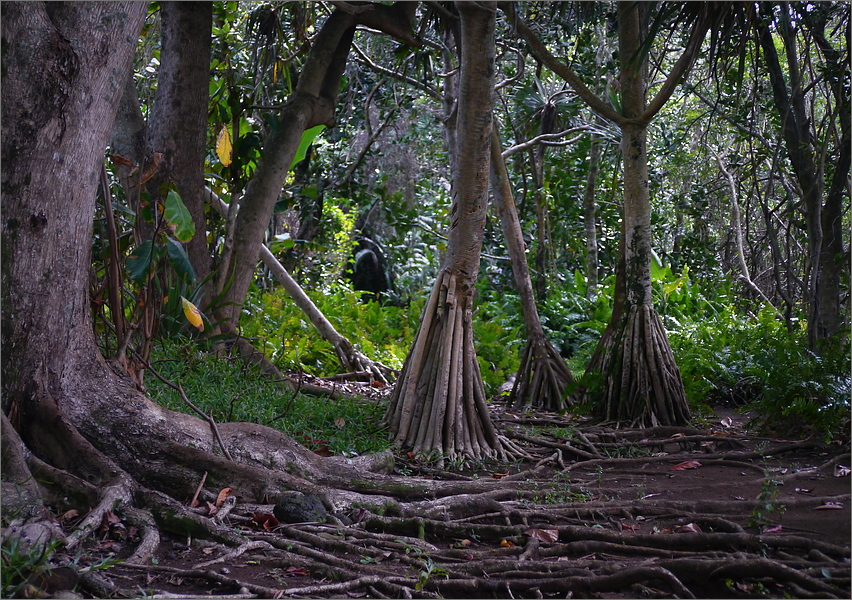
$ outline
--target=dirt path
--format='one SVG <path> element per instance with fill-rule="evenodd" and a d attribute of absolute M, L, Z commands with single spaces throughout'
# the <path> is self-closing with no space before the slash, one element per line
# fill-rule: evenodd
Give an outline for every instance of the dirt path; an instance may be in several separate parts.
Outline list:
<path fill-rule="evenodd" d="M 749 435 L 742 427 L 746 417 L 723 412 L 697 429 L 658 428 L 650 430 L 612 429 L 590 426 L 569 417 L 536 417 L 499 413 L 500 428 L 536 458 L 509 465 L 484 465 L 461 471 L 444 470 L 406 458 L 397 461 L 396 474 L 415 480 L 455 479 L 469 492 L 402 503 L 377 496 L 375 505 L 349 507 L 329 523 L 276 524 L 256 515 L 273 513 L 273 506 L 236 504 L 225 521 L 246 540 L 241 547 L 227 547 L 199 539 L 162 539 L 151 564 L 133 566 L 122 563 L 86 576 L 77 589 L 99 597 L 144 596 L 168 597 L 455 598 L 655 598 L 850 597 L 850 463 L 848 442 L 827 446 L 814 442 L 770 439 Z M 128 556 L 139 542 L 139 532 L 123 526 L 105 529 L 102 539 L 88 548 L 84 562 L 115 553 Z"/>

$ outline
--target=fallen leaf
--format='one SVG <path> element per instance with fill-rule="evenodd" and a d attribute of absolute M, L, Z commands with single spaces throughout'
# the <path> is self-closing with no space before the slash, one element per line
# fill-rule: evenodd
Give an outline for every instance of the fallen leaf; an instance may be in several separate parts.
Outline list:
<path fill-rule="evenodd" d="M 491 474 L 491 478 L 497 479 L 501 479 L 509 475 L 509 471 L 505 473 L 493 473 Z"/>
<path fill-rule="evenodd" d="M 766 529 L 761 533 L 765 534 L 772 533 L 781 533 L 782 531 L 782 525 L 777 525 Z"/>
<path fill-rule="evenodd" d="M 74 509 L 71 509 L 67 511 L 59 518 L 63 521 L 66 521 L 72 519 L 76 517 L 80 514 L 78 510 Z"/>
<path fill-rule="evenodd" d="M 415 454 L 412 451 L 408 451 L 406 455 L 409 460 L 416 460 Z"/>
<path fill-rule="evenodd" d="M 362 598 L 366 596 L 366 592 L 346 591 L 347 597 L 354 598 Z"/>
<path fill-rule="evenodd" d="M 795 492 L 802 494 L 808 494 L 814 491 L 815 488 L 795 488 Z"/>
<path fill-rule="evenodd" d="M 631 525 L 623 522 L 619 525 L 621 525 L 621 530 L 627 531 L 634 532 L 641 526 L 637 525 Z"/>
<path fill-rule="evenodd" d="M 670 435 L 670 439 L 680 438 L 686 436 L 682 433 L 676 433 L 671 436 Z"/>
<path fill-rule="evenodd" d="M 334 418 L 334 423 L 337 427 L 343 429 L 341 428 L 345 427 L 346 423 L 345 419 L 341 418 Z"/>
<path fill-rule="evenodd" d="M 468 547 L 472 545 L 472 541 L 468 539 L 464 539 L 459 541 L 455 544 L 456 547 L 461 548 Z"/>
<path fill-rule="evenodd" d="M 531 528 L 524 531 L 524 534 L 528 535 L 533 538 L 545 543 L 553 543 L 557 541 L 559 537 L 559 532 L 555 529 L 549 529 Z"/>
<path fill-rule="evenodd" d="M 219 507 L 215 505 L 215 504 L 208 501 L 207 503 L 206 501 L 208 512 L 208 516 L 213 516 L 219 512 Z"/>
<path fill-rule="evenodd" d="M 202 550 L 203 554 L 208 555 L 212 554 L 215 550 L 215 547 L 209 546 L 202 548 Z"/>
<path fill-rule="evenodd" d="M 721 425 L 727 428 L 729 428 L 733 426 L 733 421 L 731 417 L 725 417 L 720 421 Z"/>
<path fill-rule="evenodd" d="M 696 524 L 691 522 L 684 525 L 679 526 L 674 529 L 674 532 L 679 533 L 698 533 L 702 532 L 701 528 Z"/>
<path fill-rule="evenodd" d="M 513 547 L 515 544 L 509 540 L 503 539 L 500 542 L 499 546 L 502 547 Z"/>
<path fill-rule="evenodd" d="M 220 491 L 217 497 L 215 504 L 217 508 L 222 506 L 225 501 L 231 494 L 233 490 L 229 486 Z"/>
<path fill-rule="evenodd" d="M 304 567 L 289 566 L 286 570 L 286 574 L 293 576 L 309 576 L 309 571 Z"/>
<path fill-rule="evenodd" d="M 681 471 L 685 470 L 698 468 L 703 466 L 699 461 L 695 460 L 691 460 L 682 462 L 674 466 L 669 470 L 674 471 Z"/>
<path fill-rule="evenodd" d="M 851 468 L 838 464 L 835 467 L 834 477 L 844 477 L 852 475 L 852 470 Z"/>
<path fill-rule="evenodd" d="M 267 513 L 259 513 L 257 514 L 253 514 L 252 519 L 252 523 L 262 528 L 267 531 L 271 531 L 280 524 L 276 517 L 274 515 Z"/>
<path fill-rule="evenodd" d="M 815 508 L 815 510 L 822 510 L 839 509 L 843 509 L 842 503 L 826 502 L 826 503 Z"/>

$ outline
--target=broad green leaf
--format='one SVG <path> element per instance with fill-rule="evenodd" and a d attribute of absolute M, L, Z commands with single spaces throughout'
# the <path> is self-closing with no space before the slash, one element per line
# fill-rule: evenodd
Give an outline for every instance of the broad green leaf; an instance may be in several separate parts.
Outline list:
<path fill-rule="evenodd" d="M 574 283 L 577 293 L 581 295 L 585 295 L 587 286 L 585 276 L 581 273 L 579 269 L 574 269 Z"/>
<path fill-rule="evenodd" d="M 169 190 L 165 203 L 164 217 L 168 223 L 177 239 L 182 242 L 186 242 L 190 240 L 195 232 L 195 227 L 190 214 L 180 197 L 175 191 Z"/>
<path fill-rule="evenodd" d="M 129 277 L 134 281 L 140 284 L 147 284 L 148 275 L 158 260 L 161 254 L 161 250 L 153 245 L 153 240 L 148 240 L 139 245 L 130 255 L 127 259 L 126 263 L 126 267 Z"/>
<path fill-rule="evenodd" d="M 304 160 L 307 153 L 307 149 L 314 140 L 324 129 L 326 125 L 318 125 L 304 131 L 304 132 L 295 156 L 291 164 L 290 169 L 294 169 L 295 165 Z"/>
<path fill-rule="evenodd" d="M 170 258 L 170 262 L 176 273 L 182 277 L 190 281 L 195 280 L 196 275 L 186 252 L 182 244 L 170 237 L 167 237 L 167 250 Z"/>
<path fill-rule="evenodd" d="M 661 281 L 665 279 L 667 275 L 671 273 L 669 267 L 663 264 L 656 252 L 652 250 L 651 253 L 651 277 L 652 281 Z"/>

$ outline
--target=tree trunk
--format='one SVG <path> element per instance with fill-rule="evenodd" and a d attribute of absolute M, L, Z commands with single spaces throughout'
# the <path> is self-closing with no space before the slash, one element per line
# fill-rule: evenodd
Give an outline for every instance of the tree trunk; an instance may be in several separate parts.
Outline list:
<path fill-rule="evenodd" d="M 152 199 L 161 197 L 163 185 L 174 184 L 195 225 L 195 234 L 186 245 L 189 258 L 197 277 L 197 283 L 204 281 L 211 272 L 211 258 L 206 235 L 204 163 L 206 157 L 209 72 L 211 45 L 212 7 L 211 2 L 176 2 L 168 1 L 161 4 L 162 31 L 160 68 L 158 72 L 157 89 L 148 130 L 148 145 L 152 153 L 162 153 L 158 171 L 146 186 Z"/>
<path fill-rule="evenodd" d="M 849 260 L 844 248 L 843 238 L 844 230 L 842 216 L 845 202 L 849 204 L 848 178 L 852 162 L 852 111 L 850 105 L 850 91 L 844 80 L 844 65 L 849 65 L 850 57 L 848 43 L 845 49 L 845 53 L 833 47 L 825 36 L 826 21 L 828 14 L 827 6 L 819 6 L 820 10 L 807 14 L 806 22 L 823 54 L 827 66 L 823 73 L 830 78 L 829 83 L 835 102 L 835 110 L 839 126 L 839 138 L 836 142 L 837 158 L 823 208 L 822 217 L 823 243 L 819 259 L 821 273 L 823 280 L 819 288 L 820 299 L 819 303 L 822 308 L 821 320 L 817 325 L 818 331 L 814 334 L 820 339 L 828 339 L 842 330 L 840 281 L 842 271 L 849 273 Z"/>
<path fill-rule="evenodd" d="M 392 6 L 373 4 L 348 12 L 339 7 L 328 18 L 312 42 L 312 47 L 293 94 L 277 116 L 277 126 L 264 142 L 264 155 L 245 191 L 235 223 L 230 263 L 221 265 L 230 283 L 224 298 L 226 304 L 220 316 L 229 320 L 234 327 L 238 325 L 240 311 L 253 278 L 265 232 L 304 131 L 319 124 L 333 126 L 340 83 L 356 25 L 362 24 L 379 29 L 413 45 L 418 45 L 411 35 L 411 20 L 417 5 L 413 3 L 397 3 Z"/>
<path fill-rule="evenodd" d="M 622 138 L 621 146 L 624 178 L 622 247 L 624 276 L 623 307 L 614 308 L 614 314 L 596 350 L 585 377 L 588 382 L 596 379 L 593 394 L 599 401 L 598 412 L 604 419 L 629 422 L 644 426 L 669 425 L 685 425 L 689 419 L 689 410 L 682 382 L 664 328 L 652 304 L 651 271 L 652 246 L 647 161 L 647 127 L 639 118 L 645 115 L 645 96 L 647 62 L 629 64 L 630 57 L 637 57 L 643 38 L 643 7 L 634 3 L 620 2 L 618 6 L 619 38 L 619 52 L 624 62 L 620 82 L 623 113 L 627 120 L 621 124 Z"/>
<path fill-rule="evenodd" d="M 99 170 L 127 70 L 147 8 L 146 3 L 7 3 L 2 4 L 2 110 L 2 196 L 2 376 L 4 476 L 15 475 L 16 481 L 4 481 L 39 496 L 62 499 L 88 515 L 65 544 L 70 548 L 100 525 L 105 514 L 136 504 L 150 507 L 160 527 L 192 536 L 209 535 L 235 543 L 241 536 L 193 514 L 171 496 L 188 499 L 206 471 L 208 486 L 231 487 L 243 500 L 259 502 L 291 489 L 311 490 L 328 483 L 353 489 L 365 483 L 371 469 L 387 469 L 391 455 L 349 460 L 322 459 L 275 430 L 254 424 L 232 423 L 213 428 L 209 422 L 161 408 L 140 394 L 122 371 L 105 362 L 96 346 L 88 301 L 91 237 Z"/>
<path fill-rule="evenodd" d="M 816 164 L 816 153 L 811 140 L 805 97 L 795 49 L 795 34 L 787 23 L 779 23 L 775 30 L 779 32 L 787 50 L 787 71 L 790 82 L 789 90 L 774 42 L 773 34 L 766 21 L 759 21 L 757 26 L 760 45 L 770 77 L 774 104 L 782 119 L 781 132 L 792 168 L 800 189 L 808 238 L 808 253 L 810 270 L 808 282 L 808 345 L 814 351 L 831 327 L 827 322 L 839 323 L 839 314 L 825 314 L 833 307 L 839 313 L 839 302 L 833 302 L 827 308 L 822 305 L 823 296 L 821 289 L 826 276 L 833 277 L 823 272 L 823 246 L 824 240 L 822 206 L 824 182 Z M 771 19 L 771 12 L 763 10 L 763 19 Z"/>
<path fill-rule="evenodd" d="M 601 139 L 593 133 L 590 138 L 589 170 L 587 176 L 583 202 L 584 212 L 584 223 L 586 247 L 585 267 L 586 283 L 586 298 L 594 299 L 597 295 L 598 275 L 599 264 L 598 259 L 596 227 L 596 202 L 595 193 L 601 150 Z"/>
<path fill-rule="evenodd" d="M 423 313 L 421 325 L 393 393 L 385 418 L 397 445 L 411 448 L 415 454 L 437 454 L 440 458 L 505 456 L 505 447 L 491 421 L 473 341 L 472 312 L 474 286 L 477 278 L 486 216 L 489 163 L 489 147 L 492 124 L 491 100 L 495 55 L 495 3 L 458 3 L 457 7 L 461 17 L 461 46 L 457 136 L 456 169 L 453 174 L 453 201 L 446 259 Z"/>
<path fill-rule="evenodd" d="M 500 218 L 516 284 L 518 288 L 527 335 L 527 342 L 508 402 L 516 409 L 528 404 L 545 410 L 557 412 L 563 411 L 573 399 L 564 397 L 567 384 L 573 383 L 573 378 L 563 358 L 547 339 L 538 314 L 526 257 L 524 241 L 520 223 L 515 206 L 511 185 L 503 157 L 496 121 L 491 137 L 491 181 L 495 208 Z"/>

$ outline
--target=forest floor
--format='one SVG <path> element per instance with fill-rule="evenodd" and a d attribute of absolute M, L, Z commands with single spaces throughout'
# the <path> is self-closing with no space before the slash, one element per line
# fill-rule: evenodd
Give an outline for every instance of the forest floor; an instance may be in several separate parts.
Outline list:
<path fill-rule="evenodd" d="M 228 547 L 202 539 L 171 538 L 164 535 L 150 564 L 132 566 L 121 562 L 80 581 L 76 591 L 85 597 L 354 598 L 773 598 L 850 598 L 850 460 L 848 439 L 827 445 L 811 440 L 789 440 L 757 436 L 745 428 L 750 415 L 723 408 L 693 428 L 624 429 L 603 427 L 572 416 L 514 414 L 497 408 L 494 417 L 501 430 L 534 457 L 514 462 L 440 467 L 397 456 L 394 474 L 408 483 L 444 481 L 442 493 L 353 508 L 337 522 L 278 524 L 261 515 L 273 513 L 273 505 L 236 504 L 224 522 L 244 536 L 244 545 Z M 88 546 L 82 564 L 112 555 L 128 556 L 139 541 L 138 533 L 115 520 Z"/>

